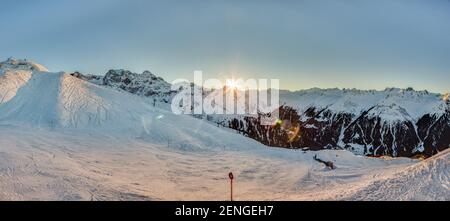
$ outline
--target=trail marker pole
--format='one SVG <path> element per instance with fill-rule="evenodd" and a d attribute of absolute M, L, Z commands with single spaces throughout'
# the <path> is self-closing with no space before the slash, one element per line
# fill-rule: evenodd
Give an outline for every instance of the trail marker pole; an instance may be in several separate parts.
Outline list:
<path fill-rule="evenodd" d="M 232 172 L 229 173 L 230 183 L 230 200 L 233 201 L 233 182 L 234 176 Z"/>

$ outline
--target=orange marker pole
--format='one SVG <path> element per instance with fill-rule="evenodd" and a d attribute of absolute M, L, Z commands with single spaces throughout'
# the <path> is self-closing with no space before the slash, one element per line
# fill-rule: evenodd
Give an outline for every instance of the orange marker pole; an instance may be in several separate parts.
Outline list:
<path fill-rule="evenodd" d="M 234 177 L 232 172 L 229 173 L 230 183 L 230 191 L 231 189 L 230 194 L 230 200 L 233 201 L 233 181 Z"/>

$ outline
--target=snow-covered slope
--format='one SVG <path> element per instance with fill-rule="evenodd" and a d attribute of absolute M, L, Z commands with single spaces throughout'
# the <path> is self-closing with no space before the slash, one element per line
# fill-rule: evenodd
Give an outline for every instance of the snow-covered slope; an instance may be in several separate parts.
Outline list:
<path fill-rule="evenodd" d="M 137 98 L 131 95 L 113 90 L 102 88 L 96 85 L 83 81 L 65 73 L 36 72 L 30 73 L 18 73 L 6 71 L 6 76 L 17 75 L 13 79 L 3 79 L 2 84 L 10 86 L 4 88 L 14 88 L 7 91 L 15 91 L 15 93 L 6 94 L 7 101 L 0 105 L 0 123 L 5 124 L 26 125 L 42 127 L 49 127 L 86 128 L 84 129 L 95 128 L 134 130 L 140 123 L 142 118 L 148 111 L 148 105 L 142 102 Z M 24 75 L 30 78 L 20 78 Z"/>
<path fill-rule="evenodd" d="M 142 132 L 142 118 L 146 116 L 150 109 L 148 104 L 144 102 L 138 97 L 119 91 L 99 86 L 77 78 L 63 72 L 52 73 L 42 66 L 33 62 L 22 60 L 10 59 L 2 63 L 0 79 L 0 124 L 15 125 L 26 125 L 34 127 L 59 128 L 81 128 L 85 130 L 102 128 L 106 130 L 117 130 Z"/>
<path fill-rule="evenodd" d="M 424 161 L 401 170 L 400 171 L 381 179 L 375 181 L 369 185 L 347 197 L 347 200 L 437 200 L 448 201 L 450 198 L 450 150 L 448 149 L 433 157 Z"/>
<path fill-rule="evenodd" d="M 25 84 L 26 84 L 31 77 L 33 72 L 29 71 L 12 70 L 6 71 L 0 68 L 0 104 L 6 103 L 7 102 L 15 96 L 19 88 L 20 88 Z"/>
<path fill-rule="evenodd" d="M 312 152 L 265 147 L 257 142 L 234 133 L 210 125 L 209 123 L 186 116 L 176 116 L 164 111 L 155 109 L 145 123 L 146 132 L 137 137 L 128 136 L 127 133 L 115 133 L 111 131 L 89 132 L 82 130 L 56 130 L 0 125 L 0 200 L 226 200 L 229 195 L 227 175 L 230 170 L 235 174 L 235 200 L 450 200 L 448 182 L 449 151 L 423 162 L 402 158 L 369 158 L 354 155 L 348 151 L 328 150 Z M 329 170 L 312 159 L 317 154 L 321 159 L 333 161 L 338 169 Z"/>
<path fill-rule="evenodd" d="M 25 60 L 19 60 L 12 58 L 10 58 L 4 62 L 0 62 L 0 104 L 6 103 L 14 97 L 17 93 L 20 88 L 26 84 L 31 77 L 33 72 L 44 72 L 48 71 L 45 67 L 37 63 Z"/>

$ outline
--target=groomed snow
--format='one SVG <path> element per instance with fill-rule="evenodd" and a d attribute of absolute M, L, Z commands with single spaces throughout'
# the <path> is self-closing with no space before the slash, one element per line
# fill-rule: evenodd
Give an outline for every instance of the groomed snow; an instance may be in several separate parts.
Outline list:
<path fill-rule="evenodd" d="M 227 175 L 231 170 L 236 176 L 235 189 L 235 200 L 450 200 L 448 165 L 449 161 L 448 151 L 434 159 L 427 160 L 422 162 L 410 159 L 368 158 L 354 155 L 346 151 L 333 151 L 307 152 L 283 149 L 269 148 L 233 133 L 210 129 L 209 136 L 214 134 L 217 142 L 221 141 L 223 135 L 240 145 L 225 144 L 220 147 L 212 145 L 210 149 L 193 149 L 195 142 L 188 143 L 192 148 L 185 149 L 180 145 L 175 143 L 182 140 L 189 142 L 184 138 L 173 140 L 173 144 L 141 137 L 130 137 L 117 135 L 29 128 L 1 125 L 0 130 L 0 200 L 226 200 L 229 194 Z M 315 153 L 322 159 L 334 161 L 337 170 L 329 170 L 312 160 Z"/>

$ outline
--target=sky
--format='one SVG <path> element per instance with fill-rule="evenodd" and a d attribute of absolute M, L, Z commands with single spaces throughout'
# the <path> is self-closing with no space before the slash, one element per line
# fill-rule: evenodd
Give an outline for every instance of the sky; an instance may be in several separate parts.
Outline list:
<path fill-rule="evenodd" d="M 271 0 L 115 0 L 0 0 L 0 59 L 4 60 L 10 57 L 31 59 L 46 66 L 53 71 L 74 71 L 103 75 L 110 69 L 122 68 L 137 72 L 148 70 L 170 81 L 181 78 L 192 80 L 194 71 L 202 70 L 205 78 L 217 78 L 223 81 L 228 78 L 280 79 L 280 88 L 294 90 L 316 87 L 323 88 L 352 88 L 381 90 L 388 87 L 412 88 L 442 93 L 450 92 L 450 0 L 285 0 L 281 1 Z"/>

